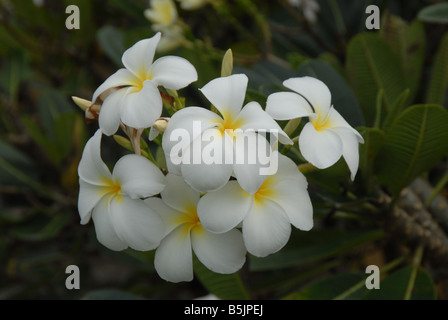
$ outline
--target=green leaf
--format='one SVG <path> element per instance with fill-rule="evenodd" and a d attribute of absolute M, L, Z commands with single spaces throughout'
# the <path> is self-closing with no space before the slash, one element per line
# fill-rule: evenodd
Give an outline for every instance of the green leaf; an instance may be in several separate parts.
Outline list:
<path fill-rule="evenodd" d="M 385 114 L 390 110 L 392 105 L 398 97 L 406 88 L 406 81 L 398 57 L 385 42 L 377 34 L 367 33 L 361 33 L 354 37 L 350 42 L 347 49 L 347 59 L 346 63 L 347 75 L 351 86 L 354 90 L 363 111 L 365 122 L 367 126 L 372 126 L 375 120 L 376 100 L 379 91 L 383 89 L 384 97 Z"/>
<path fill-rule="evenodd" d="M 0 141 L 0 183 L 3 185 L 26 186 L 34 187 L 38 185 L 37 181 L 36 168 L 34 163 L 28 156 L 9 144 L 1 140 Z"/>
<path fill-rule="evenodd" d="M 110 25 L 106 25 L 99 29 L 97 33 L 97 38 L 100 45 L 106 54 L 116 66 L 121 67 L 122 65 L 121 57 L 125 50 L 124 41 L 124 35 L 122 31 Z"/>
<path fill-rule="evenodd" d="M 290 296 L 291 299 L 304 300 L 329 300 L 337 297 L 342 292 L 344 292 L 355 286 L 366 279 L 366 275 L 362 273 L 351 273 L 342 273 L 319 280 L 313 283 L 299 292 Z M 366 293 L 367 289 L 363 286 L 356 290 L 346 297 L 347 300 L 354 299 L 359 299 Z"/>
<path fill-rule="evenodd" d="M 102 289 L 98 290 L 94 290 L 89 292 L 82 297 L 81 300 L 144 300 L 144 298 L 140 296 L 123 291 L 114 289 Z"/>
<path fill-rule="evenodd" d="M 408 101 L 412 103 L 417 93 L 425 56 L 426 37 L 424 27 L 420 21 L 416 21 L 409 25 L 404 20 L 397 16 L 387 15 L 384 24 L 381 28 L 380 34 L 381 38 L 385 40 L 392 49 L 394 53 L 398 55 L 405 78 L 406 84 L 410 91 Z"/>
<path fill-rule="evenodd" d="M 48 240 L 54 238 L 59 235 L 60 231 L 70 222 L 73 216 L 71 214 L 63 213 L 59 213 L 51 219 L 44 218 L 42 217 L 23 226 L 19 226 L 11 230 L 10 235 L 22 240 L 27 241 L 39 241 Z"/>
<path fill-rule="evenodd" d="M 332 103 L 337 111 L 354 127 L 359 126 L 364 124 L 364 120 L 362 111 L 352 89 L 348 85 L 342 76 L 326 62 L 318 60 L 313 60 L 302 63 L 297 72 L 299 76 L 309 76 L 314 77 L 324 82 L 328 87 L 332 95 Z"/>
<path fill-rule="evenodd" d="M 39 119 L 42 126 L 48 138 L 54 139 L 54 128 L 56 120 L 62 113 L 69 112 L 74 110 L 73 106 L 69 103 L 67 98 L 62 95 L 61 93 L 54 89 L 50 88 L 45 88 L 40 96 L 38 101 Z"/>
<path fill-rule="evenodd" d="M 195 256 L 193 262 L 195 274 L 203 286 L 211 293 L 215 295 L 219 298 L 225 300 L 245 300 L 249 299 L 249 295 L 244 286 L 238 273 L 228 274 L 221 274 L 215 273 L 206 268 Z"/>
<path fill-rule="evenodd" d="M 364 180 L 364 184 L 368 190 L 367 192 L 371 191 L 370 189 L 372 185 L 371 181 L 372 175 L 373 177 L 375 159 L 380 148 L 385 138 L 385 134 L 382 130 L 375 128 L 361 127 L 363 128 L 357 128 L 363 137 L 365 142 L 364 144 L 360 144 L 359 149 L 359 153 L 360 157 L 359 162 L 359 170 Z"/>
<path fill-rule="evenodd" d="M 448 23 L 448 3 L 444 2 L 445 3 L 437 3 L 426 7 L 421 10 L 418 14 L 418 19 L 424 22 L 431 23 L 437 23 L 444 24 Z"/>
<path fill-rule="evenodd" d="M 444 103 L 446 94 L 448 87 L 448 31 L 444 36 L 441 42 L 435 58 L 435 61 L 432 67 L 432 71 L 431 76 L 429 83 L 428 91 L 426 101 L 427 103 L 442 104 Z"/>
<path fill-rule="evenodd" d="M 42 132 L 41 128 L 28 117 L 24 116 L 21 120 L 25 128 L 33 139 L 45 153 L 45 154 L 52 162 L 55 166 L 59 165 L 62 158 L 58 152 L 56 145 Z"/>
<path fill-rule="evenodd" d="M 55 121 L 54 126 L 55 139 L 54 139 L 59 155 L 61 159 L 66 157 L 72 151 L 74 151 L 73 147 L 74 143 L 74 139 L 76 128 L 75 126 L 78 121 L 79 124 L 83 120 L 80 114 L 75 112 L 61 114 Z M 78 133 L 78 138 L 80 138 Z"/>
<path fill-rule="evenodd" d="M 405 297 L 407 288 L 410 281 L 413 268 L 412 266 L 408 266 L 397 271 L 384 278 L 380 283 L 380 289 L 374 290 L 370 290 L 368 294 L 363 298 L 369 300 L 403 300 Z M 416 277 L 411 296 L 411 300 L 432 300 L 436 298 L 436 293 L 433 281 L 431 277 L 425 269 L 420 268 Z"/>
<path fill-rule="evenodd" d="M 448 112 L 440 106 L 434 105 L 415 105 L 405 110 L 390 128 L 376 159 L 376 170 L 380 183 L 388 187 L 391 192 L 396 195 L 415 178 L 429 169 L 439 161 L 442 157 L 448 153 L 448 125 Z"/>
<path fill-rule="evenodd" d="M 333 233 L 313 231 L 299 234 L 300 239 L 294 247 L 292 240 L 289 245 L 278 252 L 263 258 L 258 258 L 250 255 L 250 271 L 259 271 L 276 270 L 291 267 L 296 267 L 308 263 L 319 261 L 333 256 L 340 255 L 360 245 L 383 237 L 383 232 L 379 230 L 374 230 L 347 234 L 346 232 L 342 233 Z"/>

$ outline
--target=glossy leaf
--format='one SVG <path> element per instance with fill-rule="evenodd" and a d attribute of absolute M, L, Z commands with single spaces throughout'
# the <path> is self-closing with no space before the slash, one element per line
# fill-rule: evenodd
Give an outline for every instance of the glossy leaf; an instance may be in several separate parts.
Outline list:
<path fill-rule="evenodd" d="M 406 290 L 410 280 L 413 267 L 412 266 L 408 266 L 397 271 L 389 275 L 380 282 L 380 290 L 372 290 L 363 298 L 370 300 L 402 300 L 405 298 Z M 432 300 L 436 298 L 436 293 L 433 281 L 428 272 L 422 268 L 420 268 L 416 277 L 411 296 L 411 300 Z"/>
<path fill-rule="evenodd" d="M 244 300 L 249 299 L 249 295 L 244 286 L 240 277 L 238 273 L 228 274 L 221 274 L 215 273 L 206 268 L 199 260 L 195 257 L 193 261 L 194 270 L 195 274 L 203 286 L 211 293 L 215 295 L 219 298 L 225 300 L 231 299 L 234 300 Z"/>
<path fill-rule="evenodd" d="M 447 24 L 448 22 L 448 3 L 444 2 L 440 3 L 437 3 L 426 7 L 421 10 L 418 14 L 419 21 L 420 20 L 429 23 L 436 23 Z"/>
<path fill-rule="evenodd" d="M 344 253 L 353 248 L 363 244 L 383 237 L 383 232 L 379 230 L 353 233 L 349 234 L 345 233 L 326 233 L 310 231 L 300 236 L 304 239 L 302 243 L 297 243 L 294 247 L 290 241 L 290 245 L 284 248 L 280 251 L 264 258 L 258 258 L 250 255 L 250 270 L 255 271 L 277 270 L 309 263 L 314 262 Z"/>
<path fill-rule="evenodd" d="M 426 101 L 428 103 L 444 104 L 446 95 L 448 88 L 448 33 L 445 34 L 440 44 L 432 67 L 431 76 L 429 83 L 427 96 Z"/>
<path fill-rule="evenodd" d="M 380 182 L 388 187 L 393 194 L 397 194 L 414 179 L 440 161 L 448 152 L 448 128 L 445 123 L 448 123 L 448 111 L 437 105 L 416 105 L 405 110 L 397 120 L 393 123 L 379 152 L 376 162 L 376 171 Z"/>
<path fill-rule="evenodd" d="M 354 37 L 350 42 L 347 48 L 347 60 L 346 65 L 348 78 L 362 108 L 366 125 L 370 126 L 374 124 L 375 117 L 377 93 L 383 89 L 384 97 L 385 115 L 390 110 L 391 106 L 402 92 L 407 88 L 405 78 L 398 57 L 377 34 L 363 33 Z"/>

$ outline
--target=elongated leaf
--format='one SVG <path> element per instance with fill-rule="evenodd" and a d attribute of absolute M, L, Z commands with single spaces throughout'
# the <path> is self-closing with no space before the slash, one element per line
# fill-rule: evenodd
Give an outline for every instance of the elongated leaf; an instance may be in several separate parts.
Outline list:
<path fill-rule="evenodd" d="M 385 134 L 382 130 L 375 128 L 362 127 L 359 130 L 362 135 L 364 139 L 365 143 L 359 146 L 359 155 L 360 153 L 359 167 L 360 173 L 363 178 L 365 182 L 365 186 L 370 192 L 369 188 L 371 187 L 371 179 L 374 171 L 374 167 L 375 159 L 380 148 L 385 138 Z"/>
<path fill-rule="evenodd" d="M 406 89 L 406 81 L 398 57 L 385 42 L 377 34 L 367 33 L 363 33 L 354 37 L 350 42 L 347 49 L 347 60 L 346 65 L 348 78 L 362 108 L 366 125 L 370 126 L 373 125 L 375 118 L 376 98 L 379 91 L 383 89 L 385 112 L 382 113 L 386 115 L 392 105 L 400 94 Z"/>
<path fill-rule="evenodd" d="M 34 181 L 36 178 L 36 168 L 34 163 L 28 156 L 9 144 L 0 140 L 0 160 L 1 158 L 0 167 L 0 182 L 2 185 L 6 185 L 10 184 L 23 186 L 24 182 L 12 172 L 7 168 L 12 167 L 18 172 L 22 173 L 29 179 Z M 1 165 L 3 163 L 7 166 Z"/>
<path fill-rule="evenodd" d="M 380 282 L 380 290 L 372 290 L 363 298 L 370 300 L 403 300 L 411 277 L 412 270 L 412 266 L 408 266 L 397 271 L 388 276 Z M 411 296 L 411 300 L 433 300 L 436 296 L 434 284 L 431 277 L 425 269 L 420 268 L 416 277 Z"/>
<path fill-rule="evenodd" d="M 337 297 L 340 293 L 345 291 L 356 285 L 366 279 L 366 275 L 362 273 L 343 273 L 337 275 L 322 279 L 315 282 L 296 294 L 290 296 L 291 299 L 304 300 L 329 300 Z M 366 293 L 367 289 L 364 286 L 356 290 L 350 295 L 345 298 L 347 299 L 359 299 Z"/>
<path fill-rule="evenodd" d="M 409 25 L 404 20 L 397 16 L 387 15 L 384 24 L 380 30 L 380 35 L 392 49 L 394 53 L 398 55 L 400 60 L 401 66 L 404 73 L 407 86 L 410 91 L 407 100 L 412 103 L 417 92 L 418 87 L 425 55 L 426 38 L 423 25 L 420 21 L 416 21 Z"/>
<path fill-rule="evenodd" d="M 71 220 L 73 216 L 69 214 L 63 214 L 61 213 L 52 218 L 51 220 L 43 218 L 37 219 L 26 225 L 13 228 L 10 232 L 11 235 L 19 239 L 26 241 L 41 241 L 51 239 L 56 237 L 59 233 Z"/>
<path fill-rule="evenodd" d="M 432 70 L 431 76 L 429 84 L 426 102 L 428 103 L 443 104 L 445 99 L 448 87 L 448 33 L 446 33 L 443 38 L 440 44 Z"/>
<path fill-rule="evenodd" d="M 448 3 L 444 2 L 446 3 L 437 3 L 426 7 L 421 10 L 418 14 L 418 16 L 419 20 L 430 23 L 440 23 L 444 24 L 448 23 Z"/>
<path fill-rule="evenodd" d="M 384 232 L 377 230 L 372 231 L 355 233 L 351 234 L 344 233 L 328 234 L 317 233 L 319 240 L 310 242 L 309 240 L 302 245 L 298 244 L 294 247 L 284 248 L 280 251 L 264 258 L 250 257 L 250 270 L 255 271 L 277 270 L 300 265 L 317 261 L 337 255 L 342 254 L 353 248 L 365 243 L 381 238 Z M 304 234 L 304 240 L 307 240 Z"/>
<path fill-rule="evenodd" d="M 329 88 L 332 95 L 332 103 L 336 110 L 354 127 L 359 126 L 364 124 L 364 119 L 361 108 L 352 89 L 348 85 L 342 76 L 326 62 L 318 60 L 312 60 L 301 64 L 301 65 L 297 72 L 299 76 L 311 76 L 319 79 L 325 83 Z"/>
<path fill-rule="evenodd" d="M 211 293 L 215 295 L 219 298 L 225 300 L 245 300 L 250 298 L 244 286 L 238 273 L 228 274 L 221 274 L 215 273 L 206 268 L 195 256 L 194 261 L 194 271 L 199 280 L 206 289 Z"/>
<path fill-rule="evenodd" d="M 41 124 L 47 137 L 51 139 L 55 138 L 54 133 L 54 129 L 55 123 L 61 114 L 75 110 L 72 106 L 68 101 L 61 93 L 54 89 L 48 88 L 43 90 L 43 91 L 38 100 L 39 118 Z"/>
<path fill-rule="evenodd" d="M 391 127 L 379 152 L 376 162 L 376 170 L 380 182 L 388 187 L 393 194 L 397 194 L 415 178 L 430 168 L 439 161 L 442 157 L 448 153 L 448 112 L 440 106 L 434 105 L 415 105 L 404 111 Z"/>
<path fill-rule="evenodd" d="M 107 56 L 114 62 L 116 66 L 121 67 L 122 63 L 121 59 L 122 55 L 125 50 L 123 32 L 120 30 L 112 26 L 107 25 L 98 30 L 97 37 L 99 43 L 102 48 Z"/>

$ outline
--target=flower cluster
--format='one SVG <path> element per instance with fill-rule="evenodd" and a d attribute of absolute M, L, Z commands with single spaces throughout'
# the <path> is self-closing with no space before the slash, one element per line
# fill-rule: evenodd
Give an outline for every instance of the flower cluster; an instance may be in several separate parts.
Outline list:
<path fill-rule="evenodd" d="M 313 208 L 307 188 L 307 181 L 295 162 L 278 151 L 278 144 L 293 145 L 293 141 L 276 121 L 305 117 L 309 119 L 298 138 L 299 148 L 304 158 L 317 168 L 327 168 L 343 157 L 347 163 L 353 180 L 358 167 L 358 144 L 363 142 L 362 138 L 331 105 L 331 93 L 323 82 L 310 77 L 294 78 L 285 81 L 284 86 L 294 92 L 279 92 L 269 95 L 264 110 L 258 102 L 246 102 L 247 76 L 243 74 L 233 74 L 214 79 L 199 90 L 212 106 L 186 106 L 176 92 L 197 80 L 196 70 L 188 61 L 180 57 L 166 56 L 153 61 L 162 34 L 158 33 L 151 38 L 139 41 L 124 53 L 122 59 L 124 67 L 113 74 L 94 92 L 91 105 L 85 112 L 91 114 L 94 105 L 98 116 L 99 128 L 86 144 L 78 169 L 80 187 L 78 207 L 82 225 L 93 219 L 98 241 L 111 250 L 123 250 L 129 247 L 139 251 L 156 250 L 154 264 L 160 277 L 171 282 L 189 281 L 193 279 L 193 253 L 209 269 L 218 273 L 234 273 L 244 265 L 247 253 L 263 258 L 282 249 L 289 240 L 292 227 L 306 231 L 313 227 Z M 112 136 L 120 129 L 126 134 L 132 154 L 128 154 L 119 159 L 111 172 L 100 156 L 102 135 Z M 140 149 L 143 132 L 149 135 L 148 140 L 160 145 L 166 160 L 166 170 L 160 168 L 149 153 Z M 165 107 L 170 117 L 161 117 Z"/>

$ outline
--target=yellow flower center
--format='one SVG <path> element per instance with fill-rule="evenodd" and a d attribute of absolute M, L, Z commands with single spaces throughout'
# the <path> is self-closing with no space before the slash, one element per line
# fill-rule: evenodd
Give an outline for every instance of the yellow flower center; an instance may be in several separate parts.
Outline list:
<path fill-rule="evenodd" d="M 273 188 L 273 184 L 275 183 L 275 179 L 274 176 L 267 176 L 265 180 L 258 190 L 254 195 L 254 203 L 255 205 L 259 205 L 263 204 L 264 200 L 267 198 L 271 198 L 275 196 L 275 188 Z"/>
<path fill-rule="evenodd" d="M 221 133 L 222 134 L 226 133 L 232 138 L 233 138 L 236 131 L 238 129 L 242 126 L 243 122 L 242 118 L 236 119 L 231 115 L 232 114 L 226 112 L 222 112 L 222 120 L 217 121 L 218 125 L 218 129 Z"/>
<path fill-rule="evenodd" d="M 106 195 L 111 196 L 117 196 L 119 200 L 120 199 L 121 199 L 122 190 L 119 182 L 109 178 L 104 178 L 106 179 L 103 179 L 102 183 L 104 187 L 102 189 L 101 187 L 100 196 Z"/>
<path fill-rule="evenodd" d="M 330 119 L 330 112 L 332 111 L 329 111 L 324 117 L 320 114 L 316 112 L 316 113 L 318 116 L 318 118 L 310 118 L 310 121 L 314 127 L 316 131 L 322 131 L 326 129 L 328 129 L 332 127 L 332 122 Z"/>
<path fill-rule="evenodd" d="M 186 208 L 183 215 L 179 218 L 177 222 L 179 225 L 183 224 L 183 230 L 185 234 L 185 235 L 194 230 L 195 231 L 201 231 L 202 227 L 201 223 L 197 214 L 197 209 L 195 205 Z"/>

